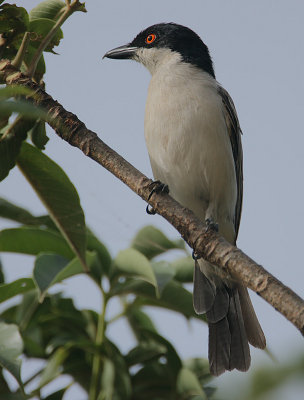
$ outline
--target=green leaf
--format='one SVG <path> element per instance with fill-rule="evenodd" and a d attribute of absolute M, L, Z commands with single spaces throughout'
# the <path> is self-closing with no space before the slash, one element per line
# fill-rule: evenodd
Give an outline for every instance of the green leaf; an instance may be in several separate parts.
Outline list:
<path fill-rule="evenodd" d="M 62 400 L 65 393 L 68 388 L 68 387 L 61 389 L 51 394 L 46 397 L 43 398 L 43 400 Z"/>
<path fill-rule="evenodd" d="M 173 379 L 167 366 L 158 362 L 144 364 L 144 365 L 132 378 L 133 388 L 132 386 L 134 399 L 156 400 L 157 399 L 176 399 L 181 400 L 176 396 L 175 385 L 175 379 Z"/>
<path fill-rule="evenodd" d="M 155 275 L 150 263 L 146 257 L 135 249 L 127 249 L 118 253 L 117 257 L 115 258 L 114 263 L 118 271 L 123 274 L 136 277 L 150 283 L 157 288 L 157 283 Z"/>
<path fill-rule="evenodd" d="M 150 361 L 157 359 L 161 356 L 165 355 L 167 351 L 167 347 L 162 344 L 157 343 L 153 341 L 141 341 L 138 346 L 130 350 L 128 354 L 125 357 L 128 367 L 139 364 L 143 364 Z"/>
<path fill-rule="evenodd" d="M 38 287 L 41 293 L 45 293 L 58 273 L 63 270 L 68 263 L 67 259 L 59 255 L 55 254 L 42 253 L 38 255 L 35 261 L 34 271 L 33 272 L 33 276 Z"/>
<path fill-rule="evenodd" d="M 130 398 L 132 390 L 130 375 L 124 357 L 114 343 L 113 343 L 106 338 L 103 345 L 103 349 L 105 353 L 107 358 L 111 360 L 114 364 L 115 368 L 115 381 L 114 385 L 115 391 L 115 399 L 122 399 L 126 400 Z"/>
<path fill-rule="evenodd" d="M 127 309 L 126 308 L 125 314 L 134 334 L 138 341 L 140 342 L 144 339 L 143 336 L 143 331 L 149 330 L 150 331 L 157 333 L 157 331 L 151 319 L 146 313 L 132 303 Z"/>
<path fill-rule="evenodd" d="M 185 245 L 183 240 L 176 241 L 172 241 L 167 238 L 160 230 L 152 226 L 146 226 L 139 231 L 134 238 L 131 245 L 133 248 L 137 250 L 150 259 L 171 249 L 185 249 Z"/>
<path fill-rule="evenodd" d="M 170 375 L 171 373 L 173 377 L 176 377 L 182 367 L 182 363 L 180 358 L 173 345 L 167 340 L 163 337 L 157 333 L 147 330 L 143 331 L 143 332 L 146 338 L 147 339 L 151 340 L 165 347 L 166 349 L 166 355 L 165 355 L 168 367 L 169 367 Z"/>
<path fill-rule="evenodd" d="M 26 10 L 22 7 L 18 7 L 14 4 L 4 4 L 0 6 L 0 32 L 2 33 L 11 31 L 24 32 L 26 31 L 29 23 L 29 18 Z"/>
<path fill-rule="evenodd" d="M 56 22 L 50 19 L 46 18 L 41 18 L 35 19 L 29 21 L 29 32 L 31 32 L 30 41 L 31 45 L 38 48 L 43 39 L 44 39 L 54 26 Z M 60 27 L 57 31 L 44 51 L 52 52 L 54 47 L 59 45 L 60 41 L 63 37 L 63 33 Z"/>
<path fill-rule="evenodd" d="M 1 393 L 3 397 L 5 393 L 5 395 L 9 395 L 11 392 L 6 380 L 3 375 L 3 370 L 1 367 L 0 372 L 0 393 Z M 22 399 L 20 400 L 25 400 L 23 399 Z"/>
<path fill-rule="evenodd" d="M 6 99 L 17 96 L 29 96 L 34 95 L 34 91 L 26 87 L 17 85 L 10 85 L 0 89 L 0 99 Z"/>
<path fill-rule="evenodd" d="M 73 258 L 75 255 L 61 235 L 51 230 L 28 227 L 22 227 L 20 228 L 16 228 L 6 229 L 0 232 L 0 251 L 36 255 L 42 252 L 50 252 L 61 255 L 69 259 Z"/>
<path fill-rule="evenodd" d="M 165 261 L 161 261 L 156 263 L 152 263 L 152 266 L 156 277 L 159 293 L 163 293 L 162 292 L 168 283 L 173 279 L 175 272 L 171 267 L 169 263 Z"/>
<path fill-rule="evenodd" d="M 200 400 L 207 400 L 207 397 L 202 388 L 196 376 L 191 370 L 184 367 L 179 372 L 177 379 L 177 389 L 178 393 L 183 397 L 181 398 L 189 399 L 193 397 L 191 396 L 196 396 L 195 399 Z"/>
<path fill-rule="evenodd" d="M 14 168 L 16 162 L 15 161 L 19 153 L 21 146 L 22 141 L 26 138 L 19 138 L 13 135 L 11 135 L 2 140 L 0 139 L 0 181 L 6 178 L 12 168 Z M 0 108 L 1 106 L 1 100 L 0 102 Z"/>
<path fill-rule="evenodd" d="M 192 294 L 179 283 L 173 280 L 168 283 L 164 289 L 160 298 L 150 301 L 144 303 L 164 307 L 169 309 L 174 310 L 182 314 L 187 318 L 193 317 L 197 318 L 201 320 L 202 318 L 201 316 L 197 316 L 194 311 L 193 306 Z"/>
<path fill-rule="evenodd" d="M 46 358 L 46 351 L 42 333 L 41 326 L 37 325 L 35 321 L 33 324 L 32 318 L 28 327 L 23 331 L 24 351 L 27 357 Z"/>
<path fill-rule="evenodd" d="M 29 67 L 33 58 L 35 53 L 36 53 L 37 49 L 34 45 L 30 44 L 27 49 L 27 51 L 24 58 L 23 63 L 20 68 L 22 72 L 26 74 Z M 42 54 L 38 62 L 35 72 L 34 76 L 36 81 L 39 82 L 41 81 L 46 71 L 46 67 L 44 58 L 43 54 Z"/>
<path fill-rule="evenodd" d="M 45 368 L 41 376 L 39 384 L 39 388 L 41 388 L 59 376 L 61 372 L 61 367 L 64 361 L 68 356 L 68 352 L 67 350 L 63 348 L 58 348 L 54 353 L 49 359 Z"/>
<path fill-rule="evenodd" d="M 114 391 L 115 371 L 115 366 L 113 362 L 109 359 L 104 357 L 103 361 L 103 365 L 101 377 L 101 390 L 98 396 L 97 400 L 112 400 L 113 398 Z"/>
<path fill-rule="evenodd" d="M 49 139 L 46 134 L 46 132 L 45 121 L 39 120 L 38 120 L 33 127 L 29 132 L 29 135 L 33 144 L 38 148 L 44 151 L 45 147 L 45 146 Z"/>
<path fill-rule="evenodd" d="M 3 270 L 3 266 L 0 258 L 0 284 L 4 284 L 5 282 L 5 278 Z"/>
<path fill-rule="evenodd" d="M 31 223 L 35 218 L 30 212 L 23 208 L 19 207 L 3 198 L 0 198 L 0 217 L 9 219 L 15 221 L 27 224 L 27 223 Z"/>
<path fill-rule="evenodd" d="M 187 283 L 192 283 L 193 281 L 193 277 L 194 263 L 193 258 L 188 256 L 188 257 L 179 258 L 171 263 L 171 267 L 175 272 L 174 279 L 180 282 Z"/>
<path fill-rule="evenodd" d="M 209 363 L 207 359 L 199 358 L 191 358 L 184 361 L 184 365 L 186 368 L 191 370 L 197 377 L 201 385 L 208 383 L 213 378 L 210 373 Z"/>
<path fill-rule="evenodd" d="M 90 382 L 91 378 L 91 359 L 88 355 L 87 349 L 82 350 L 76 349 L 70 349 L 68 358 L 65 360 L 63 373 L 65 373 L 73 377 L 73 382 L 77 383 L 83 387 L 85 391 L 89 391 Z"/>
<path fill-rule="evenodd" d="M 4 284 L 0 285 L 0 303 L 5 301 L 17 295 L 22 294 L 35 288 L 35 284 L 31 278 L 22 278 L 8 284 Z"/>
<path fill-rule="evenodd" d="M 23 143 L 18 159 L 18 165 L 22 172 L 28 180 L 49 212 L 53 220 L 79 259 L 85 266 L 86 236 L 86 230 L 83 210 L 82 210 L 78 194 L 75 188 L 65 173 L 57 164 L 36 148 L 27 143 Z"/>
<path fill-rule="evenodd" d="M 2 129 L 0 135 L 0 180 L 4 179 L 15 165 L 17 156 L 19 154 L 22 142 L 26 139 L 27 133 L 33 126 L 35 123 L 35 119 L 25 117 L 25 116 L 20 114 L 12 123 Z M 8 101 L 4 101 L 0 101 L 0 108 L 2 113 L 13 111 L 9 109 L 12 104 L 14 109 L 18 105 L 20 113 L 21 111 L 27 109 L 31 110 L 30 116 L 35 109 L 35 113 L 40 113 L 39 109 L 28 103 L 19 101 L 20 102 Z M 45 114 L 43 111 L 41 115 Z"/>
<path fill-rule="evenodd" d="M 64 2 L 60 0 L 47 0 L 40 3 L 34 8 L 30 11 L 29 16 L 30 20 L 45 18 L 55 21 L 57 21 L 60 16 L 64 10 L 65 6 L 66 6 L 65 2 Z"/>
<path fill-rule="evenodd" d="M 136 300 L 136 305 L 147 305 L 160 307 L 172 310 L 182 314 L 187 318 L 193 317 L 204 322 L 204 318 L 194 312 L 192 298 L 192 294 L 178 282 L 172 280 L 166 285 L 159 298 L 156 298 L 154 289 L 149 284 L 131 279 L 128 279 L 126 282 L 117 284 L 111 288 L 111 295 L 123 295 L 132 293 L 138 296 Z"/>
<path fill-rule="evenodd" d="M 99 277 L 100 280 L 103 274 L 104 274 L 108 275 L 109 273 L 112 261 L 111 256 L 104 244 L 100 241 L 99 240 L 90 229 L 87 229 L 87 248 L 88 250 L 96 252 L 98 256 L 100 269 L 99 271 L 95 270 L 96 277 Z"/>
<path fill-rule="evenodd" d="M 53 285 L 78 274 L 84 273 L 82 266 L 78 258 L 75 258 L 71 261 L 56 275 L 51 283 L 51 285 Z M 87 251 L 86 254 L 86 262 L 90 270 L 92 267 L 96 261 L 96 253 Z"/>
<path fill-rule="evenodd" d="M 38 255 L 36 259 L 33 273 L 35 281 L 40 291 L 42 297 L 44 296 L 49 288 L 57 283 L 62 282 L 63 280 L 79 274 L 84 273 L 83 268 L 78 258 L 75 258 L 70 262 L 61 256 L 54 254 L 43 253 Z M 86 261 L 89 268 L 93 265 L 96 260 L 96 254 L 92 252 L 87 252 L 87 257 Z"/>
<path fill-rule="evenodd" d="M 0 217 L 4 218 L 21 223 L 27 225 L 44 225 L 49 224 L 50 221 L 48 216 L 44 216 L 36 217 L 32 215 L 29 211 L 10 202 L 3 198 L 0 198 Z"/>
<path fill-rule="evenodd" d="M 3 322 L 0 322 L 0 365 L 4 368 L 8 370 L 15 378 L 18 382 L 21 387 L 22 387 L 21 375 L 20 374 L 21 361 L 18 357 L 22 354 L 23 348 L 23 343 L 17 326 L 13 324 L 7 324 Z"/>
<path fill-rule="evenodd" d="M 47 114 L 45 111 L 34 104 L 26 101 L 20 100 L 13 100 L 15 101 L 7 100 L 1 100 L 0 102 L 1 114 L 9 113 L 13 112 L 18 113 L 28 118 L 36 119 L 37 118 L 47 119 Z"/>
<path fill-rule="evenodd" d="M 144 398 L 149 400 L 174 398 L 175 399 L 180 399 L 182 398 L 176 395 L 176 380 L 179 372 L 182 367 L 181 361 L 176 351 L 169 341 L 159 335 L 145 330 L 146 339 L 160 345 L 165 348 L 165 354 L 158 359 L 145 362 L 140 370 L 132 377 L 133 389 L 133 398 L 140 399 Z"/>
<path fill-rule="evenodd" d="M 74 11 L 78 11 L 86 13 L 87 11 L 85 7 L 85 2 L 81 3 L 80 0 L 75 6 Z"/>

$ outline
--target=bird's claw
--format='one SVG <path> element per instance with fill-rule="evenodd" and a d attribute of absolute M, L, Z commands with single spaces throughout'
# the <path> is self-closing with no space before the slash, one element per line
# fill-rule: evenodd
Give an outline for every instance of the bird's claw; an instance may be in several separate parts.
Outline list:
<path fill-rule="evenodd" d="M 154 193 L 164 193 L 168 194 L 169 193 L 169 189 L 168 185 L 163 183 L 158 180 L 153 182 L 150 185 L 150 187 L 152 187 L 151 191 L 149 195 L 148 200 L 149 201 Z M 149 203 L 146 208 L 146 212 L 150 215 L 155 215 L 156 213 L 155 209 L 152 206 L 150 209 Z"/>
<path fill-rule="evenodd" d="M 153 182 L 149 185 L 152 188 L 148 198 L 148 202 L 149 201 L 154 193 L 164 193 L 168 194 L 169 193 L 169 189 L 168 185 L 163 183 L 158 180 L 157 180 Z"/>
<path fill-rule="evenodd" d="M 212 231 L 218 232 L 219 230 L 218 222 L 217 224 L 212 218 L 208 218 L 205 220 L 206 228 L 206 232 L 210 231 L 208 230 L 214 230 Z"/>
<path fill-rule="evenodd" d="M 195 251 L 194 249 L 192 252 L 192 257 L 194 261 L 196 261 L 200 259 L 202 257 L 195 253 Z"/>
<path fill-rule="evenodd" d="M 217 232 L 219 231 L 219 227 L 217 223 L 211 218 L 207 218 L 205 221 L 206 226 L 206 230 L 204 231 L 208 232 L 210 230 Z M 203 258 L 194 251 L 196 250 L 193 250 L 192 253 L 192 258 L 196 261 L 200 259 L 201 258 Z"/>
<path fill-rule="evenodd" d="M 156 213 L 155 209 L 152 207 L 150 209 L 150 207 L 149 203 L 146 207 L 146 210 L 147 214 L 151 215 L 155 215 Z"/>

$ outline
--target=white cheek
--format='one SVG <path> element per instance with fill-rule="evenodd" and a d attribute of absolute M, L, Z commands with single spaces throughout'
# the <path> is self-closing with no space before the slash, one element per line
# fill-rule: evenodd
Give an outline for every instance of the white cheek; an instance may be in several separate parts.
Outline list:
<path fill-rule="evenodd" d="M 181 55 L 176 52 L 171 51 L 170 49 L 162 48 L 139 48 L 134 56 L 134 60 L 144 65 L 149 71 L 153 75 L 158 68 L 159 68 L 161 64 L 165 64 L 168 66 L 173 63 L 176 63 L 181 60 Z"/>

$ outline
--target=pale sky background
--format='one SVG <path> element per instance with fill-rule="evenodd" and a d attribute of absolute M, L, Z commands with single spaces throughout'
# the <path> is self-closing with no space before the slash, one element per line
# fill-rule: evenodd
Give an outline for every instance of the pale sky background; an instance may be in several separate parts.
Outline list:
<path fill-rule="evenodd" d="M 107 50 L 128 42 L 142 29 L 159 22 L 175 22 L 188 26 L 200 35 L 209 48 L 214 62 L 217 79 L 230 93 L 235 103 L 243 132 L 244 168 L 244 204 L 238 246 L 297 293 L 304 298 L 304 264 L 301 254 L 303 247 L 304 202 L 303 173 L 304 169 L 303 148 L 304 85 L 303 72 L 304 2 L 300 0 L 213 1 L 193 0 L 116 1 L 87 0 L 86 5 L 88 14 L 76 13 L 63 25 L 64 39 L 57 50 L 60 55 L 46 54 L 46 90 L 68 110 L 74 113 L 103 140 L 145 174 L 152 177 L 144 141 L 143 126 L 146 93 L 150 77 L 144 67 L 132 61 L 101 60 Z M 45 152 L 63 168 L 77 188 L 88 224 L 108 247 L 113 255 L 128 246 L 136 231 L 147 224 L 154 224 L 174 239 L 179 236 L 160 216 L 150 217 L 145 212 L 145 203 L 112 175 L 59 138 L 49 129 L 50 140 Z M 270 349 L 280 363 L 303 352 L 303 339 L 295 327 L 263 300 L 253 293 L 252 298 Z M 184 319 L 166 311 L 152 310 L 151 314 L 163 335 L 171 340 L 183 357 L 207 356 L 207 327 L 197 323 L 186 324 Z M 30 210 L 38 215 L 46 211 L 18 170 L 14 169 L 6 180 L 0 184 L 0 195 Z M 67 281 L 62 287 L 67 295 L 72 296 L 79 307 L 98 309 L 100 303 L 98 294 L 86 278 L 76 277 Z M 8 281 L 31 273 L 34 258 L 5 254 L 2 258 Z M 226 398 L 225 389 L 234 385 L 239 389 L 251 375 L 233 372 L 225 374 L 213 382 L 219 387 L 219 397 Z M 133 340 L 124 325 L 118 324 L 111 329 L 112 338 L 126 351 L 131 347 Z M 252 371 L 261 364 L 273 362 L 262 351 L 252 349 Z M 292 391 L 283 391 L 268 399 L 300 399 L 300 388 L 294 387 Z M 64 399 L 85 400 L 83 391 L 74 389 Z M 15 1 L 30 10 L 41 1 L 35 0 Z M 12 226 L 4 220 L 0 220 L 0 228 Z"/>

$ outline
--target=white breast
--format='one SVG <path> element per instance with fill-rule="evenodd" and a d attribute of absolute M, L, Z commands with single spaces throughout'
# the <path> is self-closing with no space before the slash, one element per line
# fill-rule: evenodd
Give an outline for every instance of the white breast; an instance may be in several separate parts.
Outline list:
<path fill-rule="evenodd" d="M 169 185 L 170 193 L 175 199 L 185 206 L 191 209 L 201 218 L 212 218 L 223 227 L 227 224 L 232 225 L 234 216 L 237 193 L 237 188 L 233 155 L 224 117 L 222 101 L 217 91 L 217 82 L 208 74 L 189 64 L 180 62 L 179 56 L 171 52 L 171 59 L 153 70 L 147 98 L 145 118 L 145 137 L 154 177 Z M 233 234 L 226 232 L 229 237 Z"/>

